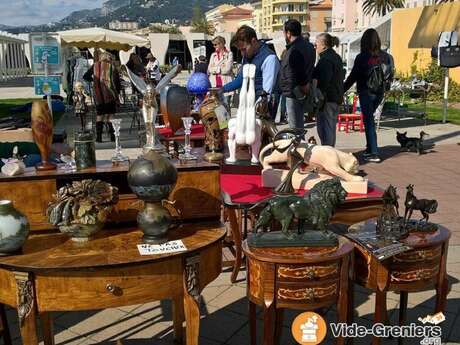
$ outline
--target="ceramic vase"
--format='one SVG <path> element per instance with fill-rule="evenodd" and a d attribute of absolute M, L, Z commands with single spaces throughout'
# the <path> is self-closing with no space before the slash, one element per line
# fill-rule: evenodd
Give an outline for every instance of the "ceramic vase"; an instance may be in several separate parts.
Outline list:
<path fill-rule="evenodd" d="M 46 101 L 34 101 L 32 105 L 31 118 L 31 127 L 34 140 L 39 149 L 41 157 L 41 162 L 36 165 L 36 170 L 52 170 L 56 169 L 56 164 L 50 162 L 49 159 L 53 137 L 53 119 L 52 117 Z"/>
<path fill-rule="evenodd" d="M 27 219 L 24 215 L 14 208 L 13 203 L 9 200 L 0 200 L 0 255 L 7 255 L 16 253 L 22 247 L 28 236 L 29 232 L 29 223 Z"/>
<path fill-rule="evenodd" d="M 152 150 L 146 153 L 135 161 L 130 167 L 128 174 L 128 184 L 137 197 L 145 202 L 145 207 L 138 215 L 137 219 L 139 227 L 144 232 L 143 242 L 150 244 L 159 244 L 167 242 L 167 232 L 172 224 L 172 218 L 168 210 L 163 206 L 163 202 L 166 200 L 176 184 L 177 178 L 177 171 L 174 165 L 166 158 L 157 152 Z"/>

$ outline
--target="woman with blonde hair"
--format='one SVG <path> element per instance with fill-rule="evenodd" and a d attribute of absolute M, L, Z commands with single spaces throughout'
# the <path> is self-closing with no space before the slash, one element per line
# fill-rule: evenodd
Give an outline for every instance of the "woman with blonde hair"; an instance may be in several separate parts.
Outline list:
<path fill-rule="evenodd" d="M 216 87 L 219 88 L 228 83 L 232 81 L 233 77 L 233 57 L 232 52 L 227 49 L 225 45 L 226 43 L 225 38 L 221 36 L 217 36 L 212 41 L 215 51 L 211 56 L 209 62 L 208 69 L 208 73 L 209 77 L 212 87 Z"/>

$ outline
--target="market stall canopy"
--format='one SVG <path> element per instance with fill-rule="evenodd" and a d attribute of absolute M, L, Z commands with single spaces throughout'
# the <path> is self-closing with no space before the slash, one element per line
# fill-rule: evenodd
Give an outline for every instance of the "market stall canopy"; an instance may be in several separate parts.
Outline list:
<path fill-rule="evenodd" d="M 96 48 L 120 50 L 129 50 L 132 46 L 147 47 L 151 42 L 145 38 L 131 34 L 95 27 L 93 28 L 89 28 L 64 31 L 58 32 L 61 39 L 64 44 L 72 45 L 81 48 Z"/>
<path fill-rule="evenodd" d="M 460 25 L 460 2 L 453 2 L 440 5 L 424 7 L 408 46 L 410 48 L 431 48 L 437 44 L 440 32 L 459 31 Z"/>

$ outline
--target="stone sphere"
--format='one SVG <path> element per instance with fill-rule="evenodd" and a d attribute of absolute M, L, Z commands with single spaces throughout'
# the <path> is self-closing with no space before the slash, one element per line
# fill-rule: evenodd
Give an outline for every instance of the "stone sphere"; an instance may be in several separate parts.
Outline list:
<path fill-rule="evenodd" d="M 190 77 L 187 83 L 186 87 L 189 92 L 193 94 L 206 94 L 211 87 L 211 85 L 208 77 L 207 74 L 199 72 L 194 72 Z"/>

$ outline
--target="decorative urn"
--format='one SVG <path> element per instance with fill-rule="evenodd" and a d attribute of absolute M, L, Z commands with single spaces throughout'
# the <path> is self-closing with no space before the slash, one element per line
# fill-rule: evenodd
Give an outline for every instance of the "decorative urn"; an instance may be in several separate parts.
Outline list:
<path fill-rule="evenodd" d="M 49 204 L 46 212 L 50 223 L 58 227 L 60 231 L 69 235 L 73 241 L 80 242 L 85 242 L 89 240 L 91 236 L 103 227 L 113 207 L 118 201 L 118 189 L 103 181 L 86 179 L 81 181 L 73 181 L 71 185 L 67 185 L 59 189 Z"/>
<path fill-rule="evenodd" d="M 9 200 L 0 200 L 0 255 L 6 255 L 13 254 L 21 248 L 29 235 L 29 223 L 27 219 L 24 215 L 14 208 L 13 203 Z"/>
<path fill-rule="evenodd" d="M 173 221 L 170 213 L 163 205 L 176 184 L 177 178 L 177 171 L 174 165 L 166 158 L 157 152 L 152 150 L 137 159 L 130 167 L 128 173 L 128 184 L 137 197 L 145 202 L 145 207 L 138 215 L 137 219 L 139 227 L 144 232 L 143 242 L 149 244 L 159 244 L 167 242 L 167 232 Z"/>

